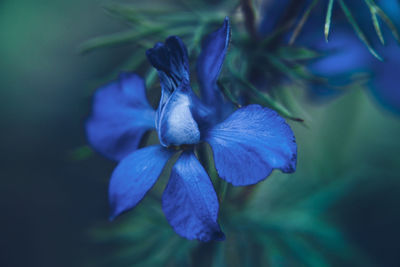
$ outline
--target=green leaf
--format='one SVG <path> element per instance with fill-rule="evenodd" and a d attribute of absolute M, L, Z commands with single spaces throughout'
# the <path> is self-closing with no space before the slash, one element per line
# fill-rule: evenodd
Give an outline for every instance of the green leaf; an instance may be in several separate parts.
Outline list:
<path fill-rule="evenodd" d="M 157 70 L 155 68 L 151 68 L 146 76 L 146 88 L 150 88 L 156 80 L 157 74 Z"/>
<path fill-rule="evenodd" d="M 326 18 L 325 22 L 324 31 L 326 42 L 328 42 L 328 37 L 329 37 L 331 21 L 333 6 L 334 0 L 329 0 L 327 11 Z"/>
<path fill-rule="evenodd" d="M 397 28 L 396 27 L 392 21 L 381 8 L 374 3 L 373 0 L 365 0 L 373 7 L 372 9 L 375 15 L 376 13 L 390 29 L 395 39 L 400 43 L 400 35 Z"/>
<path fill-rule="evenodd" d="M 230 90 L 226 89 L 226 88 L 222 83 L 218 82 L 218 86 L 226 98 L 230 100 L 237 108 L 240 108 L 241 106 L 237 100 L 233 95 Z"/>
<path fill-rule="evenodd" d="M 111 46 L 128 42 L 133 42 L 150 35 L 162 32 L 162 28 L 153 28 L 153 29 L 140 32 L 132 30 L 113 34 L 110 35 L 97 37 L 85 42 L 78 48 L 81 53 L 86 53 L 98 48 Z"/>
<path fill-rule="evenodd" d="M 385 43 L 380 26 L 375 10 L 375 8 L 371 7 L 370 6 L 371 15 L 374 27 L 377 34 L 382 44 L 386 44 Z"/>
<path fill-rule="evenodd" d="M 292 45 L 295 41 L 297 37 L 301 31 L 308 18 L 311 13 L 312 10 L 318 2 L 320 0 L 313 0 L 313 1 L 306 10 L 301 18 L 294 31 L 290 39 L 289 44 Z"/>
<path fill-rule="evenodd" d="M 278 49 L 277 53 L 278 57 L 284 60 L 290 61 L 305 60 L 313 59 L 319 57 L 320 55 L 319 53 L 313 50 L 307 48 L 301 47 L 285 46 L 283 46 Z"/>
<path fill-rule="evenodd" d="M 276 56 L 271 54 L 263 54 L 262 57 L 264 57 L 269 64 L 285 75 L 289 77 L 294 81 L 299 81 L 303 79 L 305 79 L 312 80 L 316 78 L 311 74 L 307 72 L 303 71 L 303 70 L 299 64 L 291 64 L 291 66 L 289 66 L 282 60 Z"/>
<path fill-rule="evenodd" d="M 75 150 L 70 151 L 68 156 L 71 160 L 78 161 L 84 160 L 87 159 L 93 155 L 93 151 L 90 147 L 85 145 L 74 149 Z"/>

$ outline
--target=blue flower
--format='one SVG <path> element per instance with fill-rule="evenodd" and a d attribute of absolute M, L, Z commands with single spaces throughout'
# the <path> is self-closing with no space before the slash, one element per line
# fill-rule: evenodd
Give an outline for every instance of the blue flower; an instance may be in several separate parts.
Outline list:
<path fill-rule="evenodd" d="M 157 112 L 152 109 L 145 96 L 145 86 L 143 80 L 136 74 L 121 74 L 119 79 L 98 90 L 94 97 L 93 112 L 87 123 L 88 140 L 95 149 L 106 156 L 120 162 L 112 174 L 109 189 L 109 197 L 112 210 L 111 219 L 136 206 L 156 182 L 166 164 L 175 153 L 181 153 L 172 169 L 169 180 L 162 197 L 162 208 L 169 223 L 178 234 L 188 239 L 197 239 L 201 241 L 224 240 L 224 235 L 217 221 L 219 206 L 217 195 L 206 172 L 194 154 L 195 145 L 207 141 L 213 150 L 216 168 L 219 176 L 234 185 L 239 186 L 255 184 L 269 176 L 273 169 L 279 169 L 285 172 L 294 172 L 296 165 L 297 149 L 293 133 L 288 125 L 275 111 L 256 105 L 252 105 L 239 109 L 226 117 L 225 112 L 232 109 L 224 100 L 217 85 L 217 81 L 229 43 L 230 26 L 227 18 L 221 28 L 207 37 L 203 43 L 197 66 L 197 75 L 201 91 L 201 98 L 194 94 L 190 86 L 190 80 L 188 58 L 186 47 L 178 37 L 172 36 L 163 43 L 159 43 L 147 51 L 148 60 L 158 70 L 162 93 Z M 145 131 L 156 129 L 161 144 L 138 149 L 139 142 Z"/>

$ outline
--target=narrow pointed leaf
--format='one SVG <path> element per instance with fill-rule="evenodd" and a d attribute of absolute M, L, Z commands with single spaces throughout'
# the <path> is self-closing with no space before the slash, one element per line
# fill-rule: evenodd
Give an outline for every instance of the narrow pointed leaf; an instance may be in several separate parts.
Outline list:
<path fill-rule="evenodd" d="M 371 54 L 377 58 L 378 60 L 383 61 L 382 57 L 378 54 L 372 46 L 363 32 L 352 14 L 350 10 L 343 0 L 338 0 L 342 10 L 344 13 L 347 19 L 352 26 L 358 36 L 364 43 L 367 47 Z"/>
<path fill-rule="evenodd" d="M 379 16 L 385 23 L 390 29 L 392 33 L 392 34 L 396 40 L 396 41 L 400 43 L 400 36 L 399 32 L 397 28 L 393 22 L 380 7 L 376 6 L 375 7 L 376 12 Z"/>
<path fill-rule="evenodd" d="M 333 6 L 334 0 L 329 0 L 327 11 L 326 18 L 325 22 L 324 31 L 326 42 L 328 42 L 328 37 L 329 37 L 331 21 L 332 13 Z"/>
<path fill-rule="evenodd" d="M 295 41 L 297 37 L 301 31 L 304 25 L 308 19 L 310 14 L 312 10 L 318 2 L 320 0 L 313 0 L 313 1 L 306 10 L 301 18 L 294 31 L 290 39 L 289 44 L 292 45 Z"/>

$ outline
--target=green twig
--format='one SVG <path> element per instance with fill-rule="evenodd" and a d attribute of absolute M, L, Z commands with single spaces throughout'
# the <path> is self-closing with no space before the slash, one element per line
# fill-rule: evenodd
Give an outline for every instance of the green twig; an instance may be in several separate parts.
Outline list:
<path fill-rule="evenodd" d="M 289 44 L 291 45 L 294 43 L 302 29 L 307 20 L 308 20 L 309 16 L 310 15 L 312 10 L 318 2 L 320 0 L 314 0 L 307 9 L 304 13 L 296 27 L 290 39 Z"/>

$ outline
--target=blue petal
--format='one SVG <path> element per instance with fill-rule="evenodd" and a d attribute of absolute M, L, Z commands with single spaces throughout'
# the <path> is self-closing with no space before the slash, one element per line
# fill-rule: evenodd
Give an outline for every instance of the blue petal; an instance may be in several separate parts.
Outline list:
<path fill-rule="evenodd" d="M 217 196 L 210 180 L 207 174 L 192 152 L 186 151 L 180 157 L 174 166 L 168 183 L 163 194 L 162 201 L 162 207 L 167 219 L 176 232 L 180 235 L 190 240 L 195 239 L 205 242 L 216 240 L 224 240 L 225 237 L 217 222 L 218 212 L 219 206 Z"/>
<path fill-rule="evenodd" d="M 158 109 L 157 118 L 157 129 L 160 142 L 163 146 L 190 144 L 197 144 L 200 140 L 200 132 L 199 127 L 192 113 L 192 98 L 195 97 L 188 84 L 182 84 L 180 88 L 172 93 L 163 107 Z"/>
<path fill-rule="evenodd" d="M 373 64 L 375 77 L 372 78 L 373 84 L 370 89 L 374 95 L 381 104 L 386 108 L 400 115 L 400 81 L 399 77 L 400 61 L 400 48 L 394 41 L 384 48 L 383 52 L 385 52 L 385 62 L 380 62 L 376 60 Z"/>
<path fill-rule="evenodd" d="M 326 54 L 326 56 L 319 59 L 310 65 L 310 68 L 314 74 L 330 78 L 337 84 L 344 83 L 348 83 L 352 73 L 366 70 L 366 63 L 370 60 L 370 55 L 367 49 L 365 49 L 364 45 L 357 37 L 354 33 L 346 30 L 340 31 L 338 30 L 333 33 L 329 42 L 325 42 L 322 37 L 318 40 L 314 39 L 314 43 L 311 47 L 321 52 Z"/>
<path fill-rule="evenodd" d="M 313 61 L 309 65 L 310 70 L 316 75 L 331 78 L 333 83 L 337 85 L 342 85 L 346 83 L 350 80 L 351 74 L 357 71 L 364 71 L 366 64 L 370 58 L 370 54 L 363 43 L 352 30 L 347 21 L 338 21 L 334 24 L 334 28 L 330 34 L 329 42 L 326 42 L 325 38 L 321 30 L 316 30 L 316 25 L 323 25 L 325 22 L 325 15 L 320 12 L 315 12 L 306 23 L 302 32 L 297 39 L 296 43 L 307 47 L 318 52 L 323 56 Z M 320 7 L 319 11 L 326 7 Z M 336 6 L 339 10 L 339 5 Z"/>
<path fill-rule="evenodd" d="M 88 120 L 86 124 L 86 131 L 89 142 L 95 149 L 109 158 L 115 160 L 120 160 L 137 148 L 142 137 L 145 132 L 155 127 L 155 112 L 149 104 L 146 98 L 144 81 L 138 75 L 129 73 L 122 73 L 117 81 L 115 81 L 99 89 L 94 96 L 92 115 Z"/>
<path fill-rule="evenodd" d="M 375 77 L 373 77 L 373 86 L 371 86 L 372 92 L 377 99 L 384 107 L 397 114 L 400 114 L 400 81 L 399 77 L 400 61 L 400 48 L 394 39 L 391 32 L 386 28 L 384 31 L 386 42 L 386 46 L 382 48 L 382 53 L 384 56 L 384 62 L 379 62 L 375 60 L 372 64 L 374 69 Z M 395 0 L 381 0 L 379 4 L 382 8 L 389 16 L 399 29 L 400 26 L 400 2 Z"/>
<path fill-rule="evenodd" d="M 216 83 L 221 70 L 229 43 L 231 30 L 228 17 L 226 17 L 224 23 L 221 28 L 214 32 L 208 35 L 205 39 L 202 44 L 202 51 L 198 58 L 197 65 L 197 75 L 202 95 L 204 102 L 209 104 L 215 102 L 215 98 L 220 98 L 220 92 Z"/>
<path fill-rule="evenodd" d="M 315 102 L 324 102 L 332 99 L 345 93 L 345 90 L 342 90 L 336 86 L 344 86 L 349 84 L 354 81 L 354 74 L 367 73 L 371 71 L 368 66 L 371 56 L 365 46 L 351 30 L 347 24 L 343 26 L 335 24 L 335 29 L 331 34 L 329 42 L 326 42 L 322 34 L 318 34 L 314 29 L 316 25 L 323 25 L 323 20 L 316 22 L 315 19 L 307 24 L 308 28 L 298 39 L 298 43 L 306 46 L 320 53 L 322 56 L 313 61 L 310 61 L 308 65 L 309 70 L 316 76 L 324 79 L 321 81 L 312 83 L 308 94 L 311 100 Z"/>
<path fill-rule="evenodd" d="M 112 219 L 124 212 L 136 206 L 138 203 L 155 183 L 162 171 L 165 165 L 174 152 L 168 150 L 160 146 L 152 146 L 137 150 L 122 160 L 114 171 L 112 175 L 109 187 L 109 200 L 112 209 L 110 219 Z"/>
<path fill-rule="evenodd" d="M 173 36 L 166 39 L 165 44 L 161 43 L 157 43 L 153 48 L 147 50 L 146 54 L 150 62 L 158 71 L 160 79 L 162 90 L 167 92 L 162 93 L 171 93 L 179 86 L 182 81 L 189 81 L 189 66 L 188 59 L 187 50 L 184 44 L 179 37 Z"/>
<path fill-rule="evenodd" d="M 214 154 L 215 165 L 220 177 L 236 186 L 250 185 L 258 182 L 266 178 L 270 174 L 273 169 L 279 169 L 285 172 L 295 172 L 297 152 L 297 147 L 293 133 L 288 124 L 275 111 L 256 105 L 251 105 L 238 110 L 229 117 L 223 122 L 217 125 L 209 131 L 206 140 L 211 146 Z"/>
<path fill-rule="evenodd" d="M 353 74 L 370 72 L 370 68 L 368 66 L 368 62 L 371 57 L 367 49 L 365 49 L 364 45 L 352 31 L 340 28 L 332 33 L 331 40 L 327 42 L 320 36 L 308 41 L 312 48 L 324 55 L 309 64 L 309 68 L 313 74 L 326 79 L 326 83 L 314 83 L 308 93 L 311 100 L 315 102 L 322 102 L 330 100 L 345 93 L 345 90 L 335 88 L 335 86 L 344 86 L 351 83 L 354 79 Z"/>
<path fill-rule="evenodd" d="M 150 62 L 158 71 L 162 88 L 162 93 L 156 117 L 156 126 L 161 144 L 167 147 L 171 145 L 194 144 L 200 142 L 200 131 L 196 119 L 203 120 L 209 115 L 209 111 L 201 102 L 193 92 L 190 86 L 188 59 L 186 47 L 178 37 L 172 36 L 165 41 L 165 44 L 161 43 L 156 44 L 152 49 L 147 50 L 147 55 Z"/>

